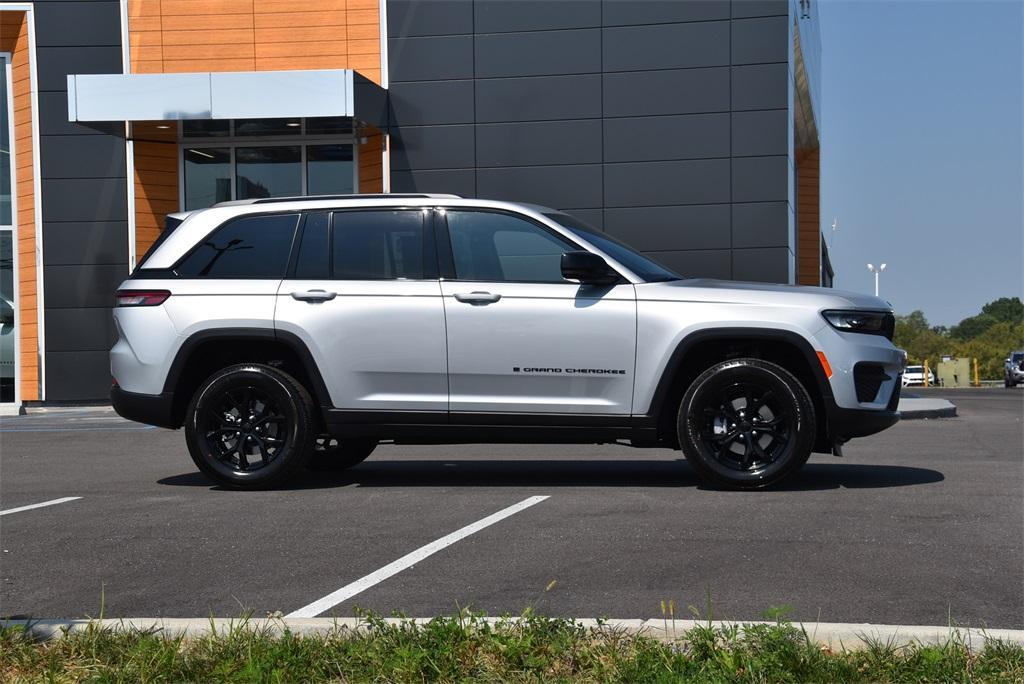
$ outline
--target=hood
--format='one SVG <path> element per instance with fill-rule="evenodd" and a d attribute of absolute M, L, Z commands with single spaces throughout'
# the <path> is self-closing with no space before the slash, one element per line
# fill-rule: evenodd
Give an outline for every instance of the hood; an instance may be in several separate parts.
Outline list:
<path fill-rule="evenodd" d="M 682 280 L 638 285 L 638 292 L 643 291 L 645 297 L 680 301 L 693 299 L 752 304 L 779 304 L 804 305 L 819 308 L 839 308 L 891 310 L 891 305 L 880 297 L 823 287 L 753 282 L 747 282 L 706 279 L 686 279 Z"/>

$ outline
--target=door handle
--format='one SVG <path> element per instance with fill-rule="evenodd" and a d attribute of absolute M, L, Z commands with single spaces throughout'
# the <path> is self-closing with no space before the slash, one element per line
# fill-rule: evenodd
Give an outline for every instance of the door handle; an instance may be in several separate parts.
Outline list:
<path fill-rule="evenodd" d="M 297 292 L 292 292 L 291 295 L 294 299 L 313 303 L 327 301 L 334 299 L 338 295 L 334 292 L 330 292 L 319 289 L 314 289 L 310 290 Z"/>
<path fill-rule="evenodd" d="M 475 291 L 470 293 L 455 293 L 454 296 L 457 301 L 474 305 L 485 305 L 499 301 L 501 298 L 501 294 L 494 294 L 487 292 L 479 291 Z"/>

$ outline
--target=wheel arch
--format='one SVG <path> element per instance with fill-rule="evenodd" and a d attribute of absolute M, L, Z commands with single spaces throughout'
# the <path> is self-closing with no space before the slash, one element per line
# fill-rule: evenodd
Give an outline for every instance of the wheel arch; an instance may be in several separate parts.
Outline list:
<path fill-rule="evenodd" d="M 276 367 L 287 372 L 303 385 L 320 406 L 331 406 L 329 392 L 316 363 L 306 344 L 297 335 L 285 331 L 255 328 L 225 328 L 198 331 L 186 339 L 176 352 L 164 383 L 164 393 L 172 396 L 171 418 L 179 427 L 183 422 L 188 402 L 200 384 L 216 370 L 240 363 L 262 363 Z"/>
<path fill-rule="evenodd" d="M 677 446 L 674 424 L 676 410 L 687 387 L 703 370 L 720 361 L 748 356 L 776 363 L 792 373 L 804 384 L 813 401 L 818 418 L 818 442 L 816 449 L 826 449 L 829 405 L 834 402 L 831 386 L 823 371 L 815 349 L 805 337 L 794 331 L 777 329 L 744 327 L 730 327 L 699 330 L 687 335 L 678 343 L 666 364 L 653 394 L 647 416 L 647 423 L 656 429 L 660 440 Z"/>

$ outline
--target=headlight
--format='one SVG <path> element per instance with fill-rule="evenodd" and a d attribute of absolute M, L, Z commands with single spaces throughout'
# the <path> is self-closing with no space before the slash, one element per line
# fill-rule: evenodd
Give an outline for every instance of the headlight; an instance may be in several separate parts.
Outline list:
<path fill-rule="evenodd" d="M 894 316 L 891 312 L 830 310 L 822 312 L 823 316 L 830 325 L 840 331 L 882 335 L 891 341 L 893 337 L 895 322 Z"/>

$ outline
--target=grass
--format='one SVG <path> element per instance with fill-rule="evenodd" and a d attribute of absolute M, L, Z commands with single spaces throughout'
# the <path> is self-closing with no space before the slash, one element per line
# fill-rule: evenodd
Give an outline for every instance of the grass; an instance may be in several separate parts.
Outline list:
<path fill-rule="evenodd" d="M 91 627 L 51 641 L 36 641 L 21 628 L 0 629 L 0 682 L 284 682 L 317 681 L 358 682 L 550 682 L 1024 682 L 1024 648 L 991 640 L 972 653 L 954 631 L 949 642 L 941 646 L 874 644 L 861 651 L 831 651 L 812 642 L 804 631 L 787 623 L 723 627 L 701 626 L 683 634 L 672 643 L 615 631 L 608 627 L 586 628 L 570 620 L 541 617 L 528 611 L 521 619 L 489 623 L 467 612 L 417 625 L 406 622 L 391 624 L 369 615 L 365 631 L 342 630 L 312 636 L 255 628 L 244 620 L 217 634 L 170 638 L 158 634 Z"/>

